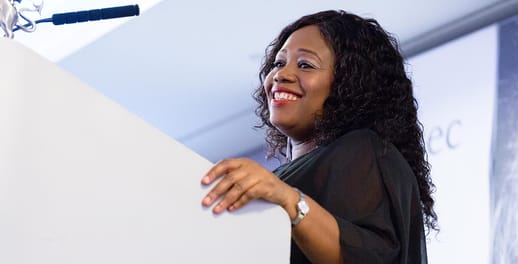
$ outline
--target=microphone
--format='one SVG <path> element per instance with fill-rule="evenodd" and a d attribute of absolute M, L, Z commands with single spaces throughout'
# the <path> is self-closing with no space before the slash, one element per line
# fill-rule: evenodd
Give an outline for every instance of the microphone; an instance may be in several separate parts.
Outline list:
<path fill-rule="evenodd" d="M 123 6 L 90 10 L 84 11 L 61 13 L 52 15 L 52 17 L 33 21 L 26 19 L 24 19 L 30 22 L 24 25 L 17 25 L 13 28 L 12 32 L 22 29 L 27 32 L 26 28 L 32 25 L 33 30 L 35 24 L 52 22 L 55 25 L 71 24 L 84 22 L 101 20 L 134 16 L 140 16 L 140 10 L 138 5 L 126 5 L 128 6 Z"/>
<path fill-rule="evenodd" d="M 126 17 L 134 16 L 138 16 L 140 12 L 138 5 L 127 5 L 129 6 L 124 6 L 108 8 L 88 10 L 88 11 L 71 12 L 56 14 L 53 15 L 51 19 L 53 24 L 56 25 L 70 24 L 108 19 Z"/>

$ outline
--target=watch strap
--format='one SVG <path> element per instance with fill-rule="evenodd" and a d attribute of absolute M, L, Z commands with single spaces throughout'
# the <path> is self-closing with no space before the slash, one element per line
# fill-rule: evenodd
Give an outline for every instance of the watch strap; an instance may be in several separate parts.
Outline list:
<path fill-rule="evenodd" d="M 294 188 L 299 194 L 299 200 L 297 204 L 297 215 L 295 219 L 291 221 L 292 226 L 294 226 L 300 223 L 305 216 L 307 215 L 309 210 L 305 199 L 304 193 L 299 190 L 300 189 Z M 301 206 L 306 208 L 306 210 L 302 210 L 301 207 Z"/>

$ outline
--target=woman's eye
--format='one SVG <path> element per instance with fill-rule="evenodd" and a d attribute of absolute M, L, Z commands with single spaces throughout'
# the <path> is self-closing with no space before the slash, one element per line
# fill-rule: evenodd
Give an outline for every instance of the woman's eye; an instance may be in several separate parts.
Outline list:
<path fill-rule="evenodd" d="M 273 63 L 273 65 L 276 69 L 277 68 L 283 67 L 285 65 L 284 61 L 278 61 L 280 60 L 276 61 Z"/>
<path fill-rule="evenodd" d="M 305 62 L 299 62 L 298 65 L 301 69 L 310 69 L 315 68 L 312 64 Z"/>

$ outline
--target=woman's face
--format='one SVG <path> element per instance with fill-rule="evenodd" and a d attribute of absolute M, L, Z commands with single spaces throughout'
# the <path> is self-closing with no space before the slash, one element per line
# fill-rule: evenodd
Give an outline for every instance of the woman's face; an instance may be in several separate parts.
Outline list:
<path fill-rule="evenodd" d="M 318 27 L 311 25 L 299 29 L 291 34 L 277 54 L 273 70 L 265 77 L 264 88 L 267 96 L 270 115 L 270 122 L 283 133 L 294 140 L 303 141 L 311 139 L 315 122 L 315 115 L 323 109 L 324 102 L 330 93 L 334 75 L 334 53 L 322 36 Z"/>

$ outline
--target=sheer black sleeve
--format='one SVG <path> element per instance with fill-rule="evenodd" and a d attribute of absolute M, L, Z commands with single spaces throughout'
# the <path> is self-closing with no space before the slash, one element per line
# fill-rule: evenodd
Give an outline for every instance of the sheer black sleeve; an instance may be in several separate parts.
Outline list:
<path fill-rule="evenodd" d="M 339 226 L 341 250 L 346 263 L 426 263 L 426 255 L 422 219 L 419 200 L 419 192 L 414 174 L 405 160 L 393 145 L 384 142 L 371 130 L 357 130 L 341 137 L 336 142 L 309 155 L 278 171 L 278 175 L 288 183 L 300 189 L 314 199 L 334 216 Z M 310 263 L 294 244 L 292 251 L 292 263 Z"/>

